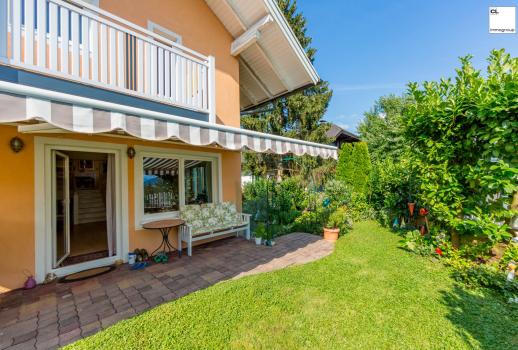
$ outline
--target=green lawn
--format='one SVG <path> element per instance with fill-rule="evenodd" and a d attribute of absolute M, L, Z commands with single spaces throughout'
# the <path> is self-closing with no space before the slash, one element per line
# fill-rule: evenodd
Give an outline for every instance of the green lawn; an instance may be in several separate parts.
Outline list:
<path fill-rule="evenodd" d="M 132 319 L 121 322 L 100 333 L 71 345 L 71 349 L 190 349 L 194 348 L 279 349 L 336 349 L 340 348 L 357 349 L 518 349 L 518 310 L 491 295 L 466 291 L 454 285 L 443 265 L 413 255 L 398 248 L 398 236 L 372 222 L 358 223 L 354 230 L 337 242 L 335 254 L 310 264 L 222 283 L 161 306 Z"/>

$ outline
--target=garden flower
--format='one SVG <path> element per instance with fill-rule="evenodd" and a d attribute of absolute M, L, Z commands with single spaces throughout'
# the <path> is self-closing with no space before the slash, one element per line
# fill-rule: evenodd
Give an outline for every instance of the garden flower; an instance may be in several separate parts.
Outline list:
<path fill-rule="evenodd" d="M 435 250 L 435 253 L 439 255 L 439 256 L 443 256 L 443 252 L 441 248 L 437 247 Z"/>

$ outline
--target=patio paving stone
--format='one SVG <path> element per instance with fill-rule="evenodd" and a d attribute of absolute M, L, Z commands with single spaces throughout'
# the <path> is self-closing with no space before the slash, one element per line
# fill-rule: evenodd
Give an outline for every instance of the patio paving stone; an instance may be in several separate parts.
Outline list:
<path fill-rule="evenodd" d="M 192 257 L 184 255 L 181 259 L 173 255 L 167 264 L 152 264 L 144 270 L 131 271 L 128 265 L 120 265 L 112 272 L 82 281 L 41 285 L 31 290 L 15 290 L 0 295 L 0 349 L 54 349 L 95 333 L 115 323 L 141 313 L 157 305 L 173 300 L 222 281 L 274 270 L 319 259 L 331 253 L 334 248 L 332 243 L 325 241 L 318 236 L 302 233 L 294 233 L 277 238 L 275 247 L 256 246 L 252 241 L 247 241 L 241 238 L 230 238 L 213 242 L 194 248 Z"/>

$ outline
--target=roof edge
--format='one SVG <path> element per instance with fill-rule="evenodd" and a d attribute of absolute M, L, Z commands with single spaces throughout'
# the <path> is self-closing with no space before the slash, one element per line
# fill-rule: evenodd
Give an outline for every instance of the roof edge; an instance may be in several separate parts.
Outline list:
<path fill-rule="evenodd" d="M 281 30 L 287 39 L 290 45 L 293 49 L 299 58 L 306 71 L 314 84 L 316 84 L 321 80 L 316 70 L 307 55 L 289 24 L 275 1 L 276 0 L 264 0 L 265 5 L 269 12 L 277 23 L 278 23 Z"/>

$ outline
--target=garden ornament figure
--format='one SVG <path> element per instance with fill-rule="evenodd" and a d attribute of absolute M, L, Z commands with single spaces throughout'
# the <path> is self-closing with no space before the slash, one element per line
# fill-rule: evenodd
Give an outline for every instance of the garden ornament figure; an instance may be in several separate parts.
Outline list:
<path fill-rule="evenodd" d="M 508 269 L 507 280 L 509 281 L 513 281 L 515 277 L 517 267 L 517 263 L 513 261 L 510 261 L 508 265 Z"/>
<path fill-rule="evenodd" d="M 36 287 L 36 281 L 32 275 L 31 275 L 27 277 L 27 279 L 24 284 L 23 288 L 27 290 L 27 289 L 31 289 L 35 287 Z"/>

